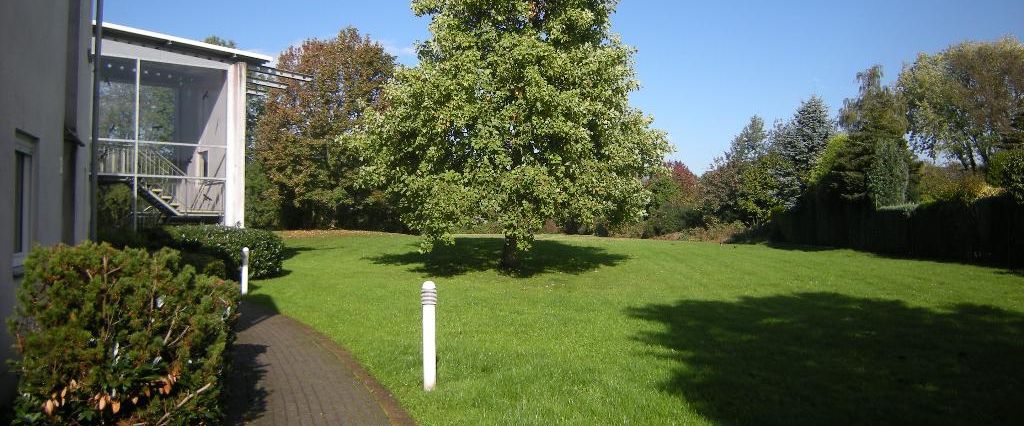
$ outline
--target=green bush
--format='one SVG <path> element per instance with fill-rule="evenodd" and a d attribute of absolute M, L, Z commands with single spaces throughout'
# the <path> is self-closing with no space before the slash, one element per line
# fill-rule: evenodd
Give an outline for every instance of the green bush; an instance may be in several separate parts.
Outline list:
<path fill-rule="evenodd" d="M 698 208 L 690 204 L 675 202 L 670 202 L 662 205 L 656 210 L 654 210 L 643 224 L 642 237 L 647 238 L 674 233 L 686 230 L 700 225 L 702 217 L 701 213 Z"/>
<path fill-rule="evenodd" d="M 874 157 L 866 174 L 868 193 L 876 208 L 886 206 L 906 203 L 910 175 L 904 148 L 901 145 L 902 141 L 880 140 L 875 147 Z"/>
<path fill-rule="evenodd" d="M 215 256 L 223 261 L 228 272 L 233 274 L 240 267 L 242 247 L 250 248 L 249 273 L 251 278 L 263 278 L 273 276 L 281 272 L 284 253 L 284 245 L 282 239 L 272 232 L 258 229 L 229 227 L 218 225 L 181 225 L 163 227 L 168 239 L 168 245 L 183 251 L 196 252 Z"/>
<path fill-rule="evenodd" d="M 1005 188 L 1015 199 L 1020 204 L 1024 204 L 1024 149 L 1016 149 L 1014 150 L 1002 151 L 995 155 L 990 162 L 988 171 L 989 183 Z"/>
<path fill-rule="evenodd" d="M 14 422 L 21 424 L 219 424 L 222 418 L 221 394 L 224 383 L 225 353 L 233 341 L 232 326 L 237 313 L 238 293 L 233 283 L 204 275 L 197 275 L 192 266 L 181 267 L 178 252 L 166 248 L 151 254 L 141 249 L 118 249 L 88 242 L 76 247 L 63 246 L 34 249 L 25 263 L 25 275 L 18 293 L 17 315 L 8 322 L 22 358 L 12 364 L 20 376 Z"/>

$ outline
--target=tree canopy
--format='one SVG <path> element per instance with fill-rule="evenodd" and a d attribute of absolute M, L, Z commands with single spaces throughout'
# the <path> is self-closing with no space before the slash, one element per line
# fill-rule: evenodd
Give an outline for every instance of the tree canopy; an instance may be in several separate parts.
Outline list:
<path fill-rule="evenodd" d="M 367 211 L 383 209 L 378 195 L 358 185 L 357 174 L 363 163 L 363 153 L 339 137 L 352 131 L 362 122 L 364 109 L 379 102 L 382 87 L 394 72 L 395 59 L 378 44 L 351 27 L 341 30 L 334 39 L 310 39 L 283 52 L 278 59 L 278 68 L 313 75 L 313 81 L 309 83 L 287 81 L 288 89 L 271 89 L 256 127 L 255 156 L 276 188 L 283 205 L 285 226 L 295 228 L 347 226 L 358 227 L 360 220 L 366 220 Z"/>
<path fill-rule="evenodd" d="M 899 78 L 899 87 L 906 95 L 909 109 L 910 127 L 914 148 L 935 157 L 942 155 L 959 162 L 964 169 L 974 171 L 985 168 L 994 153 L 1020 144 L 1024 125 L 1024 44 L 1011 36 L 994 42 L 967 42 L 954 45 L 935 55 L 921 53 L 912 65 L 904 69 Z"/>
<path fill-rule="evenodd" d="M 609 0 L 574 0 L 555 2 L 540 0 L 485 2 L 470 0 L 416 0 L 411 4 L 417 16 L 430 16 L 432 38 L 418 47 L 420 65 L 399 71 L 385 92 L 382 107 L 368 113 L 364 141 L 372 160 L 366 171 L 373 180 L 398 198 L 402 221 L 425 236 L 424 249 L 440 242 L 452 242 L 451 234 L 461 227 L 485 220 L 499 225 L 506 238 L 502 266 L 514 267 L 517 251 L 529 248 L 534 234 L 547 218 L 589 224 L 605 221 L 612 225 L 641 218 L 650 198 L 642 179 L 663 168 L 663 156 L 669 150 L 664 134 L 651 128 L 651 119 L 629 105 L 628 94 L 638 87 L 632 65 L 632 51 L 610 32 L 609 18 L 617 2 Z"/>

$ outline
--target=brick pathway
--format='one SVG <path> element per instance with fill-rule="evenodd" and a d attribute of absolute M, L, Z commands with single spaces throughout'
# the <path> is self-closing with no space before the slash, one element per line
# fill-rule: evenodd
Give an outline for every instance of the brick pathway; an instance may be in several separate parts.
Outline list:
<path fill-rule="evenodd" d="M 243 302 L 237 328 L 238 332 L 234 354 L 236 366 L 229 380 L 228 417 L 234 425 L 415 425 L 411 419 L 384 388 L 379 385 L 346 351 L 325 337 L 306 326 L 262 306 Z"/>

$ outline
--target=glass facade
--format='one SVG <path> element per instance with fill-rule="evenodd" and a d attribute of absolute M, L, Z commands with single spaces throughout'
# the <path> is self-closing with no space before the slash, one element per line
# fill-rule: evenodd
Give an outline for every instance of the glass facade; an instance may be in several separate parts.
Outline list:
<path fill-rule="evenodd" d="M 150 206 L 157 205 L 164 215 L 179 216 L 223 214 L 224 182 L 226 177 L 227 119 L 227 103 L 224 89 L 226 74 L 225 70 L 126 58 L 104 56 L 102 60 L 99 118 L 99 173 L 107 182 L 123 182 L 133 187 L 136 198 L 133 202 L 132 215 L 146 213 L 139 210 L 137 198 L 142 196 Z"/>

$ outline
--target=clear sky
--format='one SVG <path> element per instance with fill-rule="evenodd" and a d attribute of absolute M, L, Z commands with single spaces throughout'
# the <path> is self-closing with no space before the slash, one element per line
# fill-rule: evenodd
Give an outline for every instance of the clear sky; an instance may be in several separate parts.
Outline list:
<path fill-rule="evenodd" d="M 792 1 L 684 1 L 622 0 L 613 19 L 613 30 L 637 50 L 636 69 L 642 88 L 632 96 L 632 103 L 655 118 L 655 126 L 667 132 L 676 150 L 670 158 L 682 160 L 699 174 L 718 156 L 753 114 L 761 115 L 769 124 L 777 119 L 788 119 L 801 101 L 815 93 L 825 99 L 834 114 L 844 98 L 856 96 L 855 74 L 875 63 L 884 65 L 887 80 L 894 78 L 905 63 L 912 62 L 918 52 L 936 52 L 953 43 L 968 40 L 991 40 L 1008 34 L 1024 40 L 1024 0 L 930 1 L 868 0 L 844 2 L 822 0 Z M 351 1 L 347 0 L 215 0 L 195 1 L 105 0 L 105 21 L 196 39 L 214 34 L 236 41 L 240 48 L 276 56 L 284 48 L 308 38 L 327 38 L 349 24 L 379 41 L 405 65 L 416 65 L 412 44 L 428 38 L 427 20 L 412 16 L 408 0 Z"/>

